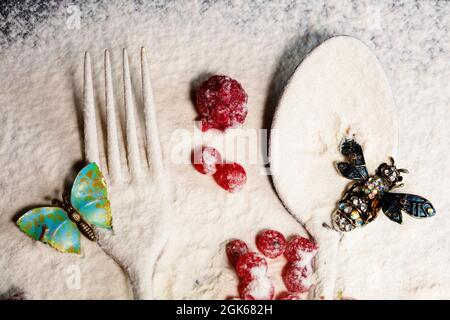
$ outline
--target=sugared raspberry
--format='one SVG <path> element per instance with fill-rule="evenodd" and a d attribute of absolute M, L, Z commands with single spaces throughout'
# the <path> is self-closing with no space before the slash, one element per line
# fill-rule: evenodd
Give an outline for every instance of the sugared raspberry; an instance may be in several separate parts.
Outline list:
<path fill-rule="evenodd" d="M 215 148 L 209 147 L 201 147 L 203 148 L 194 152 L 192 158 L 192 162 L 196 170 L 203 174 L 212 175 L 217 171 L 216 165 L 222 162 L 221 154 Z"/>
<path fill-rule="evenodd" d="M 247 95 L 239 82 L 227 76 L 221 75 L 215 75 L 202 83 L 197 92 L 197 108 L 201 116 L 201 130 L 206 131 L 211 128 L 217 129 L 223 131 L 227 129 L 244 123 L 247 113 Z"/>
<path fill-rule="evenodd" d="M 267 262 L 265 258 L 254 252 L 250 252 L 243 255 L 237 260 L 236 267 L 236 271 L 241 280 L 248 282 L 254 279 L 260 278 L 265 276 L 267 272 Z"/>
<path fill-rule="evenodd" d="M 246 183 L 247 179 L 246 173 L 244 168 L 240 165 L 236 163 L 226 163 L 222 164 L 217 164 L 217 171 L 214 175 L 215 181 L 224 189 L 232 193 L 240 191 Z"/>
<path fill-rule="evenodd" d="M 285 256 L 288 260 L 292 262 L 302 260 L 306 260 L 309 259 L 310 261 L 317 251 L 318 248 L 316 244 L 308 239 L 303 237 L 297 236 L 288 242 L 285 251 Z"/>
<path fill-rule="evenodd" d="M 312 274 L 308 268 L 298 264 L 298 262 L 294 262 L 287 265 L 283 271 L 283 278 L 286 288 L 291 292 L 303 293 L 308 291 L 312 283 L 310 278 Z"/>
<path fill-rule="evenodd" d="M 279 298 L 279 300 L 302 300 L 300 296 L 296 294 L 290 293 L 286 293 L 282 294 Z"/>
<path fill-rule="evenodd" d="M 273 283 L 270 278 L 265 276 L 260 278 L 253 280 L 249 282 L 242 282 L 239 287 L 239 291 L 241 299 L 246 300 L 272 300 L 274 296 L 274 287 Z"/>
<path fill-rule="evenodd" d="M 247 253 L 248 253 L 248 248 L 245 242 L 241 240 L 236 239 L 231 241 L 226 245 L 226 253 L 228 258 L 231 265 L 235 266 L 238 259 L 243 255 Z"/>
<path fill-rule="evenodd" d="M 284 236 L 280 232 L 273 230 L 266 230 L 258 235 L 257 240 L 257 246 L 261 253 L 267 257 L 271 258 L 275 258 L 283 254 L 286 247 L 286 240 Z"/>

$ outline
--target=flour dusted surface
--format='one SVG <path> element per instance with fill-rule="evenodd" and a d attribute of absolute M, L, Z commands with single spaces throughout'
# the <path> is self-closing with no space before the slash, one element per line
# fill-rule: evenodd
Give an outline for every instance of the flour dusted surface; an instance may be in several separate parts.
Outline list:
<path fill-rule="evenodd" d="M 84 253 L 82 257 L 60 254 L 41 244 L 32 242 L 18 230 L 13 221 L 18 214 L 33 206 L 48 204 L 48 197 L 58 197 L 66 179 L 74 175 L 73 165 L 82 158 L 82 127 L 78 119 L 82 96 L 82 62 L 84 51 L 89 50 L 93 59 L 95 98 L 100 106 L 104 106 L 102 59 L 104 48 L 110 48 L 118 108 L 123 105 L 121 99 L 121 48 L 128 47 L 135 90 L 139 90 L 139 49 L 143 44 L 148 48 L 162 147 L 175 187 L 173 234 L 155 272 L 155 294 L 157 298 L 223 298 L 237 295 L 238 279 L 226 260 L 225 245 L 230 238 L 240 238 L 248 243 L 251 250 L 257 250 L 253 240 L 261 229 L 273 228 L 288 236 L 306 233 L 281 205 L 261 164 L 242 163 L 247 171 L 248 182 L 239 194 L 231 194 L 217 187 L 214 181 L 196 172 L 189 163 L 181 164 L 170 161 L 174 147 L 179 141 L 179 128 L 194 132 L 193 121 L 197 116 L 190 92 L 211 74 L 227 74 L 240 82 L 249 95 L 248 114 L 244 129 L 269 127 L 273 109 L 283 87 L 294 69 L 307 52 L 331 35 L 346 34 L 359 38 L 369 45 L 384 66 L 393 89 L 399 117 L 398 163 L 412 172 L 406 179 L 407 191 L 427 196 L 435 205 L 438 213 L 433 223 L 405 222 L 409 231 L 403 233 L 395 224 L 381 223 L 370 228 L 382 227 L 391 239 L 387 247 L 360 234 L 343 244 L 336 288 L 344 288 L 344 295 L 359 298 L 449 298 L 450 279 L 446 272 L 450 259 L 447 237 L 450 223 L 448 217 L 449 201 L 442 190 L 449 190 L 449 182 L 442 178 L 450 175 L 447 164 L 450 121 L 448 114 L 449 42 L 445 40 L 449 30 L 449 4 L 445 2 L 421 2 L 387 3 L 329 1 L 325 2 L 282 1 L 278 3 L 268 2 L 262 7 L 245 1 L 229 7 L 226 3 L 152 4 L 123 4 L 119 1 L 106 1 L 96 4 L 80 4 L 81 22 L 79 29 L 67 27 L 68 14 L 64 5 L 49 14 L 49 18 L 33 23 L 25 38 L 19 37 L 21 27 L 6 19 L 14 31 L 1 40 L 0 97 L 0 162 L 2 169 L 0 180 L 0 291 L 4 292 L 14 286 L 26 290 L 34 298 L 131 298 L 130 289 L 120 268 L 94 243 L 83 241 Z M 274 280 L 276 292 L 285 290 L 281 280 L 281 270 L 286 263 L 281 257 L 269 265 L 269 276 Z M 363 249 L 367 250 L 363 269 L 353 253 Z M 80 270 L 81 280 L 79 289 L 70 282 L 74 270 Z M 219 144 L 220 138 L 209 132 L 204 136 L 208 145 Z M 221 153 L 225 160 L 232 161 L 232 151 Z M 395 265 L 402 265 L 401 270 L 391 268 Z M 190 160 L 187 153 L 180 158 Z"/>

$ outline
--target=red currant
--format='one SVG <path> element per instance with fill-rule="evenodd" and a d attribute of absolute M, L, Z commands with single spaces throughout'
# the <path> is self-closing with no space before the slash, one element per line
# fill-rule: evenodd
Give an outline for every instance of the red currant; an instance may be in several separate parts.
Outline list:
<path fill-rule="evenodd" d="M 303 237 L 297 236 L 288 242 L 285 251 L 285 256 L 288 260 L 292 262 L 301 260 L 307 256 L 312 257 L 318 251 L 318 246 L 313 242 L 308 239 Z"/>
<path fill-rule="evenodd" d="M 193 153 L 192 162 L 196 170 L 203 174 L 212 175 L 217 172 L 217 164 L 221 164 L 222 160 L 220 152 L 214 148 L 210 147 L 202 147 L 202 149 L 198 150 Z"/>
<path fill-rule="evenodd" d="M 232 193 L 240 191 L 246 183 L 247 179 L 246 173 L 244 168 L 240 165 L 236 163 L 226 163 L 222 164 L 217 164 L 217 171 L 214 175 L 215 181 L 224 189 Z"/>
<path fill-rule="evenodd" d="M 297 264 L 298 263 L 294 262 L 287 265 L 283 272 L 283 278 L 286 288 L 291 292 L 296 292 L 300 293 L 307 292 L 311 286 L 310 273 L 308 268 Z"/>
<path fill-rule="evenodd" d="M 273 230 L 266 230 L 258 235 L 257 240 L 257 246 L 263 255 L 272 259 L 277 257 L 283 254 L 286 247 L 286 240 L 284 236 L 280 232 Z"/>
<path fill-rule="evenodd" d="M 265 276 L 267 272 L 267 262 L 265 258 L 254 252 L 250 252 L 243 255 L 237 260 L 236 267 L 236 271 L 238 276 L 244 281 L 248 282 L 254 279 L 260 278 Z"/>
<path fill-rule="evenodd" d="M 244 254 L 248 253 L 248 249 L 247 245 L 244 241 L 236 239 L 231 241 L 226 245 L 226 253 L 230 263 L 234 266 L 235 266 L 238 259 Z"/>

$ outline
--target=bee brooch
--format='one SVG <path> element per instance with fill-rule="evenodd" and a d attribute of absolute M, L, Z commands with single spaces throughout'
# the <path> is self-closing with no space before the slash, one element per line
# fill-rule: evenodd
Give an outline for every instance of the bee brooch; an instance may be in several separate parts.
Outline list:
<path fill-rule="evenodd" d="M 376 170 L 375 175 L 369 176 L 365 163 L 362 148 L 354 139 L 345 139 L 341 145 L 340 151 L 345 156 L 347 161 L 337 163 L 337 170 L 345 177 L 351 180 L 355 181 L 345 192 L 343 197 L 338 203 L 338 209 L 333 213 L 332 220 L 335 229 L 346 232 L 364 226 L 375 219 L 381 207 L 385 215 L 391 220 L 398 223 L 402 223 L 402 211 L 416 218 L 427 218 L 435 215 L 436 211 L 430 201 L 420 196 L 404 193 L 392 193 L 391 190 L 402 187 L 402 173 L 410 173 L 405 169 L 397 169 L 393 158 L 390 158 L 390 164 L 382 163 Z"/>

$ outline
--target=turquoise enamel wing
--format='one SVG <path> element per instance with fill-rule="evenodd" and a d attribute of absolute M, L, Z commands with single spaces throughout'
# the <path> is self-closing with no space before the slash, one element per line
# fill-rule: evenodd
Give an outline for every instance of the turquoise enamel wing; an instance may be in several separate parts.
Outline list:
<path fill-rule="evenodd" d="M 80 234 L 84 235 L 90 240 L 95 241 L 96 239 L 92 226 L 108 229 L 112 229 L 112 218 L 106 183 L 101 171 L 96 163 L 89 163 L 78 173 L 71 190 L 70 201 L 67 194 L 63 194 L 63 200 L 53 200 L 52 206 L 36 208 L 27 212 L 18 219 L 17 224 L 21 230 L 32 238 L 48 244 L 59 251 L 69 253 L 80 253 L 81 249 L 80 242 Z"/>

